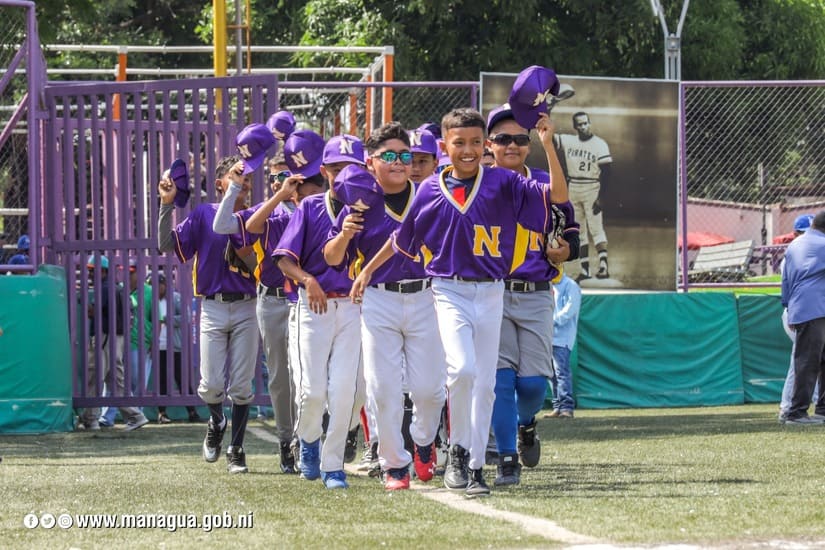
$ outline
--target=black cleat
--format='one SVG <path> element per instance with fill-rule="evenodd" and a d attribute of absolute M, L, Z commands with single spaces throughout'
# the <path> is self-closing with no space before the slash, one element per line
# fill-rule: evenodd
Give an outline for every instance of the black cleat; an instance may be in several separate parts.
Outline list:
<path fill-rule="evenodd" d="M 479 469 L 470 470 L 469 480 L 465 492 L 466 497 L 471 498 L 481 497 L 490 495 L 490 489 L 483 477 L 483 471 L 480 467 Z"/>
<path fill-rule="evenodd" d="M 497 466 L 497 474 L 493 484 L 496 486 L 518 485 L 520 481 L 521 465 L 517 454 L 508 454 L 499 456 L 499 463 Z"/>
<path fill-rule="evenodd" d="M 216 462 L 220 456 L 222 440 L 228 423 L 225 419 L 222 429 L 215 426 L 212 419 L 210 417 L 207 427 L 207 431 L 202 448 L 202 454 L 205 461 L 212 463 Z"/>
<path fill-rule="evenodd" d="M 291 441 L 283 441 L 279 443 L 280 451 L 280 468 L 283 473 L 288 474 L 297 474 L 298 472 L 295 462 L 295 456 L 293 453 Z"/>
<path fill-rule="evenodd" d="M 351 463 L 355 461 L 358 445 L 358 437 L 359 427 L 357 426 L 349 431 L 346 440 L 344 455 L 344 463 Z"/>
<path fill-rule="evenodd" d="M 242 447 L 234 447 L 230 446 L 227 451 L 227 461 L 228 463 L 227 468 L 230 474 L 248 473 L 248 468 L 245 459 L 245 453 Z"/>
<path fill-rule="evenodd" d="M 464 448 L 456 444 L 451 446 L 448 463 L 445 470 L 444 481 L 445 486 L 450 489 L 467 489 L 469 480 L 468 477 L 468 468 L 469 454 Z"/>
<path fill-rule="evenodd" d="M 536 420 L 534 419 L 532 423 L 524 426 L 520 425 L 518 429 L 518 453 L 523 465 L 531 468 L 537 466 L 539 462 L 541 450 L 540 443 L 536 430 Z"/>

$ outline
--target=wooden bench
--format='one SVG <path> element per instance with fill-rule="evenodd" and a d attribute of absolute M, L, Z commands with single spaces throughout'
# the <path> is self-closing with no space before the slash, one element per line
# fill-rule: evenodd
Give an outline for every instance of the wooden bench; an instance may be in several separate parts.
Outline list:
<path fill-rule="evenodd" d="M 693 282 L 713 282 L 742 280 L 749 272 L 749 267 L 753 251 L 753 240 L 747 240 L 726 244 L 701 247 L 688 273 L 689 280 Z"/>

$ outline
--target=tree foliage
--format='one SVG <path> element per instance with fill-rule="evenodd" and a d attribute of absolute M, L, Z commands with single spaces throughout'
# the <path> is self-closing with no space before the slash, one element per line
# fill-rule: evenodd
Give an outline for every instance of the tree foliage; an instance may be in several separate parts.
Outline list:
<path fill-rule="evenodd" d="M 477 79 L 479 71 L 512 72 L 534 63 L 553 67 L 563 74 L 659 78 L 664 74 L 664 36 L 647 0 L 604 2 L 600 0 L 522 0 L 517 3 L 501 0 L 482 2 L 466 0 L 409 0 L 403 3 L 390 0 L 251 0 L 253 44 L 353 45 L 395 46 L 397 80 L 454 80 Z M 682 33 L 682 77 L 686 80 L 738 79 L 817 79 L 825 77 L 825 0 L 692 0 Z M 42 43 L 76 43 L 166 45 L 210 44 L 212 39 L 211 1 L 172 0 L 73 0 L 67 3 L 54 0 L 42 0 L 37 3 Z M 372 55 L 302 54 L 289 58 L 261 54 L 252 61 L 257 65 L 298 63 L 303 66 L 364 66 Z M 50 63 L 91 66 L 101 62 L 95 55 L 74 53 L 50 59 Z M 682 4 L 679 0 L 661 0 L 671 32 L 676 28 Z M 174 67 L 196 63 L 192 57 L 166 56 L 156 62 L 159 66 Z M 233 19 L 235 0 L 227 0 L 228 16 Z M 207 57 L 196 60 L 202 66 L 210 65 Z"/>

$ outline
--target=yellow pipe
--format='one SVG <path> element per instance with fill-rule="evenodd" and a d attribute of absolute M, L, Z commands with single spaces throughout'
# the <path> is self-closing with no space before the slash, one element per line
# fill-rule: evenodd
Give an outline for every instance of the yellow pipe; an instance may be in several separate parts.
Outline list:
<path fill-rule="evenodd" d="M 227 29 L 225 0 L 213 0 L 213 64 L 214 74 L 217 78 L 227 76 L 226 51 L 227 40 L 226 33 Z M 215 90 L 215 99 L 216 117 L 222 106 L 222 100 L 221 89 Z"/>

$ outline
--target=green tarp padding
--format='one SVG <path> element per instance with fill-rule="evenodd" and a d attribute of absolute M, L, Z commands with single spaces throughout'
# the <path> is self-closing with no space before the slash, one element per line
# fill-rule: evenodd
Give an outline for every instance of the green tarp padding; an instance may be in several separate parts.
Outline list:
<path fill-rule="evenodd" d="M 14 275 L 0 276 L 0 374 L 0 433 L 35 433 L 73 430 L 72 387 L 72 365 L 67 314 L 66 280 L 62 267 L 42 266 L 35 276 Z"/>
<path fill-rule="evenodd" d="M 577 342 L 578 364 L 573 386 L 578 406 L 587 408 L 701 406 L 744 403 L 744 397 L 738 319 L 734 294 L 724 293 L 702 293 L 690 294 L 663 293 L 655 294 L 585 295 L 582 302 Z"/>
<path fill-rule="evenodd" d="M 780 400 L 782 388 L 788 369 L 792 344 L 782 327 L 781 316 L 783 310 L 779 295 L 741 295 L 738 300 L 739 322 L 742 356 L 742 369 L 746 402 L 776 402 Z"/>

